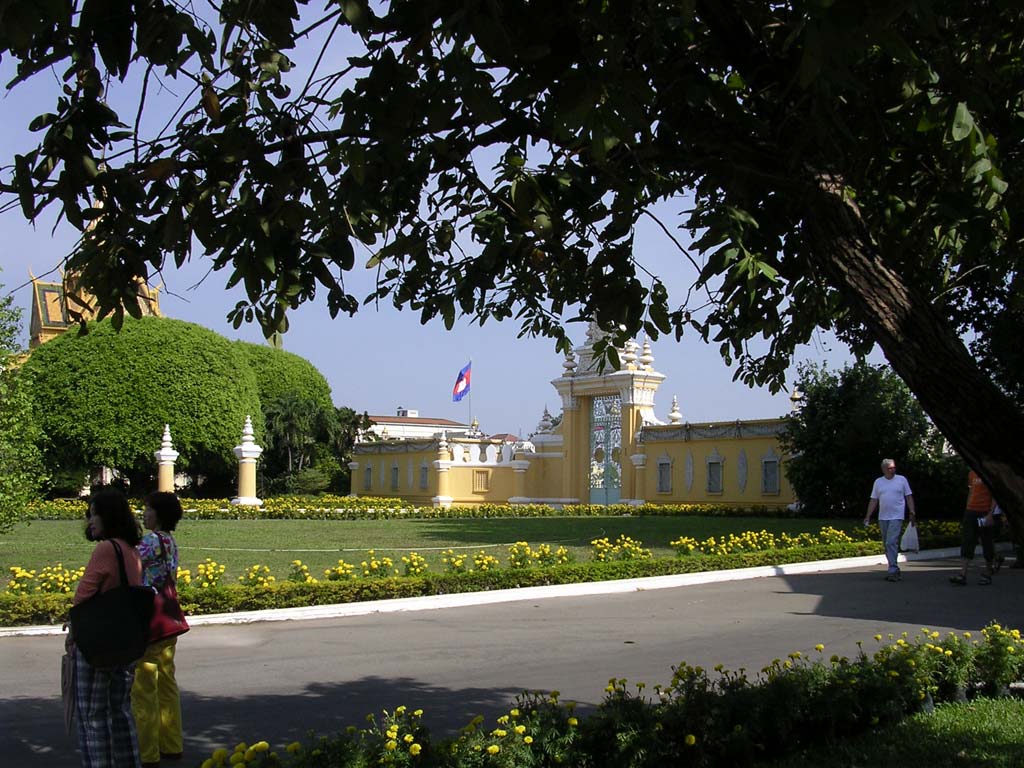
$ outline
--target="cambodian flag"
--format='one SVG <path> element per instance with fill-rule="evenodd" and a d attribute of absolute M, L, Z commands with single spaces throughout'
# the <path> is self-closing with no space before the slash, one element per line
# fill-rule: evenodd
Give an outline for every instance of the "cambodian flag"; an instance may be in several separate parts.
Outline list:
<path fill-rule="evenodd" d="M 458 402 L 470 391 L 471 369 L 471 362 L 460 370 L 455 383 L 452 394 L 453 402 Z"/>

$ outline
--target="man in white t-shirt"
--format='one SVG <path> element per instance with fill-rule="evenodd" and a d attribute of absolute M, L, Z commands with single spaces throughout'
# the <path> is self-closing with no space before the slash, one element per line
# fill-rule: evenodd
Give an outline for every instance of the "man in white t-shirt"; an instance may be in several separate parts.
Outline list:
<path fill-rule="evenodd" d="M 905 511 L 909 512 L 910 525 L 916 525 L 916 513 L 911 489 L 906 478 L 896 473 L 895 460 L 886 458 L 881 462 L 883 476 L 875 480 L 871 493 L 864 524 L 868 525 L 874 512 L 878 509 L 878 522 L 880 527 L 888 564 L 886 581 L 900 581 L 901 573 L 897 563 L 899 542 Z"/>

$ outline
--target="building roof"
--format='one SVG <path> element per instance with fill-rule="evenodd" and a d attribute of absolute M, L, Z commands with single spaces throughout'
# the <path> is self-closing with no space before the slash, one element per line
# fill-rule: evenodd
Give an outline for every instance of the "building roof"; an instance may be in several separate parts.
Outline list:
<path fill-rule="evenodd" d="M 417 417 L 411 417 L 375 415 L 369 415 L 368 417 L 371 422 L 375 424 L 392 424 L 401 425 L 434 426 L 468 428 L 467 424 L 446 419 L 439 418 Z"/>

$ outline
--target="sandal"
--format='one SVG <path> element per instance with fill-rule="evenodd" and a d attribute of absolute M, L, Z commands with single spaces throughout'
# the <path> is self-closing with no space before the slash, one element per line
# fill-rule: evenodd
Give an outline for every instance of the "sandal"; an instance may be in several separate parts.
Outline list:
<path fill-rule="evenodd" d="M 992 576 L 988 574 L 983 574 L 978 581 L 979 585 L 992 585 Z"/>
<path fill-rule="evenodd" d="M 961 586 L 967 586 L 967 578 L 963 575 L 957 575 L 949 578 L 950 584 Z"/>

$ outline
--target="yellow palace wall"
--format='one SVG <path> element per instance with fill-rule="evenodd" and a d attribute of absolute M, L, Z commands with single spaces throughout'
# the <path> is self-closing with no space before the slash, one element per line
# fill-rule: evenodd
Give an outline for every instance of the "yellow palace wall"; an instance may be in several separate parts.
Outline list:
<path fill-rule="evenodd" d="M 779 443 L 782 421 L 772 420 L 716 423 L 702 426 L 680 425 L 648 426 L 643 431 L 643 469 L 633 469 L 637 475 L 643 474 L 644 501 L 654 504 L 703 503 L 742 507 L 762 506 L 783 507 L 795 501 L 795 495 L 784 471 L 784 461 Z"/>

